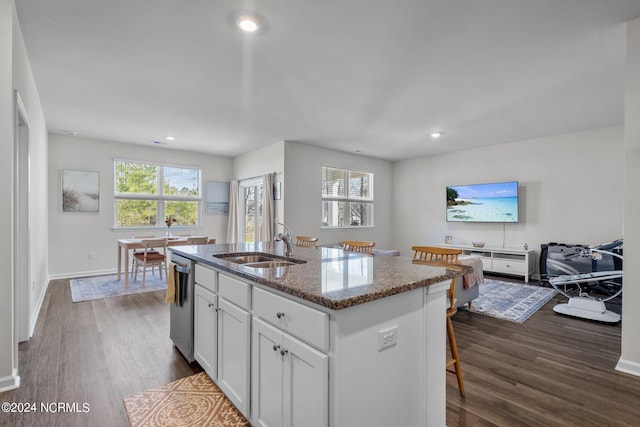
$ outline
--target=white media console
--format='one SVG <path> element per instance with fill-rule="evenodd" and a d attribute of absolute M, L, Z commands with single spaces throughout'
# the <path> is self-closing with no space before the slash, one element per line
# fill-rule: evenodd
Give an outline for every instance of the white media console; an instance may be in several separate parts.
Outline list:
<path fill-rule="evenodd" d="M 525 282 L 529 282 L 529 278 L 535 271 L 536 253 L 534 250 L 528 249 L 485 247 L 480 248 L 469 245 L 441 244 L 436 246 L 459 249 L 463 251 L 463 255 L 476 255 L 481 257 L 484 271 L 498 273 L 515 275 L 524 277 Z"/>

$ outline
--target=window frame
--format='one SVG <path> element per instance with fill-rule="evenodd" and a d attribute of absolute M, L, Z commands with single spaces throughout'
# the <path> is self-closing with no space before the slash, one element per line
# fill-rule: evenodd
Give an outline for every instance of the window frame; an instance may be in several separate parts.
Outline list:
<path fill-rule="evenodd" d="M 375 175 L 373 172 L 365 170 L 349 168 L 330 164 L 321 164 L 321 211 L 320 226 L 322 230 L 333 230 L 354 229 L 375 228 L 375 185 L 374 187 Z M 366 204 L 370 205 L 370 223 L 366 225 L 340 225 L 336 226 L 328 225 L 324 225 L 322 215 L 325 202 L 345 202 L 345 211 L 348 211 L 351 204 Z M 325 168 L 328 168 L 342 171 L 345 184 L 345 196 L 325 196 L 323 187 L 324 185 Z M 369 197 L 349 197 L 348 185 L 347 185 L 349 173 L 369 174 Z"/>
<path fill-rule="evenodd" d="M 202 218 L 204 210 L 203 205 L 204 200 L 202 182 L 203 184 L 203 174 L 200 166 L 158 162 L 127 159 L 123 158 L 113 158 L 113 200 L 114 205 L 113 218 L 113 230 L 163 230 L 167 227 L 164 223 L 166 215 L 165 212 L 165 202 L 195 202 L 198 204 L 197 209 L 197 220 L 196 224 L 186 225 L 177 225 L 173 227 L 186 228 L 198 228 L 202 226 Z M 156 183 L 158 192 L 157 194 L 136 193 L 117 193 L 117 173 L 116 171 L 118 163 L 129 163 L 150 166 L 154 166 L 158 168 L 157 179 Z M 157 216 L 157 225 L 150 226 L 146 225 L 132 226 L 118 226 L 118 200 L 134 200 L 153 201 L 157 202 L 156 214 Z M 164 167 L 196 170 L 198 174 L 198 184 L 199 196 L 172 195 L 164 195 Z"/>

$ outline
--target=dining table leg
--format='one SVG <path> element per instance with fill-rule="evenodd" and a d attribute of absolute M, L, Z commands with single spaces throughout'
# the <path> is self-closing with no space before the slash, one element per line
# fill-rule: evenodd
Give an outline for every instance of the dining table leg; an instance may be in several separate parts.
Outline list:
<path fill-rule="evenodd" d="M 128 289 L 129 281 L 129 250 L 130 249 L 126 248 L 124 256 L 124 289 Z"/>
<path fill-rule="evenodd" d="M 121 277 L 121 256 L 122 248 L 118 243 L 117 250 L 117 281 L 119 281 Z"/>

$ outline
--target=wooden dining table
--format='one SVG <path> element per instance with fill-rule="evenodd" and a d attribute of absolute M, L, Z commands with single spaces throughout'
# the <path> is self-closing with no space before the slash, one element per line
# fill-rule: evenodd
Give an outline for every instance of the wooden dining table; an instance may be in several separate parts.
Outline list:
<path fill-rule="evenodd" d="M 122 253 L 124 249 L 124 289 L 127 289 L 129 285 L 129 267 L 130 259 L 129 254 L 131 250 L 143 248 L 142 241 L 145 239 L 128 238 L 130 239 L 118 239 L 117 252 L 117 280 L 120 281 L 122 274 Z M 188 237 L 179 237 L 169 237 L 165 238 L 166 246 L 178 246 L 191 244 L 187 241 Z"/>

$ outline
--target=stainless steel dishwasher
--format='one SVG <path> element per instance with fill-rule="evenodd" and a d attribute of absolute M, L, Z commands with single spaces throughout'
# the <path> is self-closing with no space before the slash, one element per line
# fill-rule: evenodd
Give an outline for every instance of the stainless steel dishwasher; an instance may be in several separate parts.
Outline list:
<path fill-rule="evenodd" d="M 195 282 L 194 271 L 195 262 L 172 252 L 170 261 L 176 265 L 175 269 L 176 291 L 175 303 L 171 304 L 170 309 L 170 337 L 175 346 L 189 363 L 194 362 L 194 286 Z"/>

